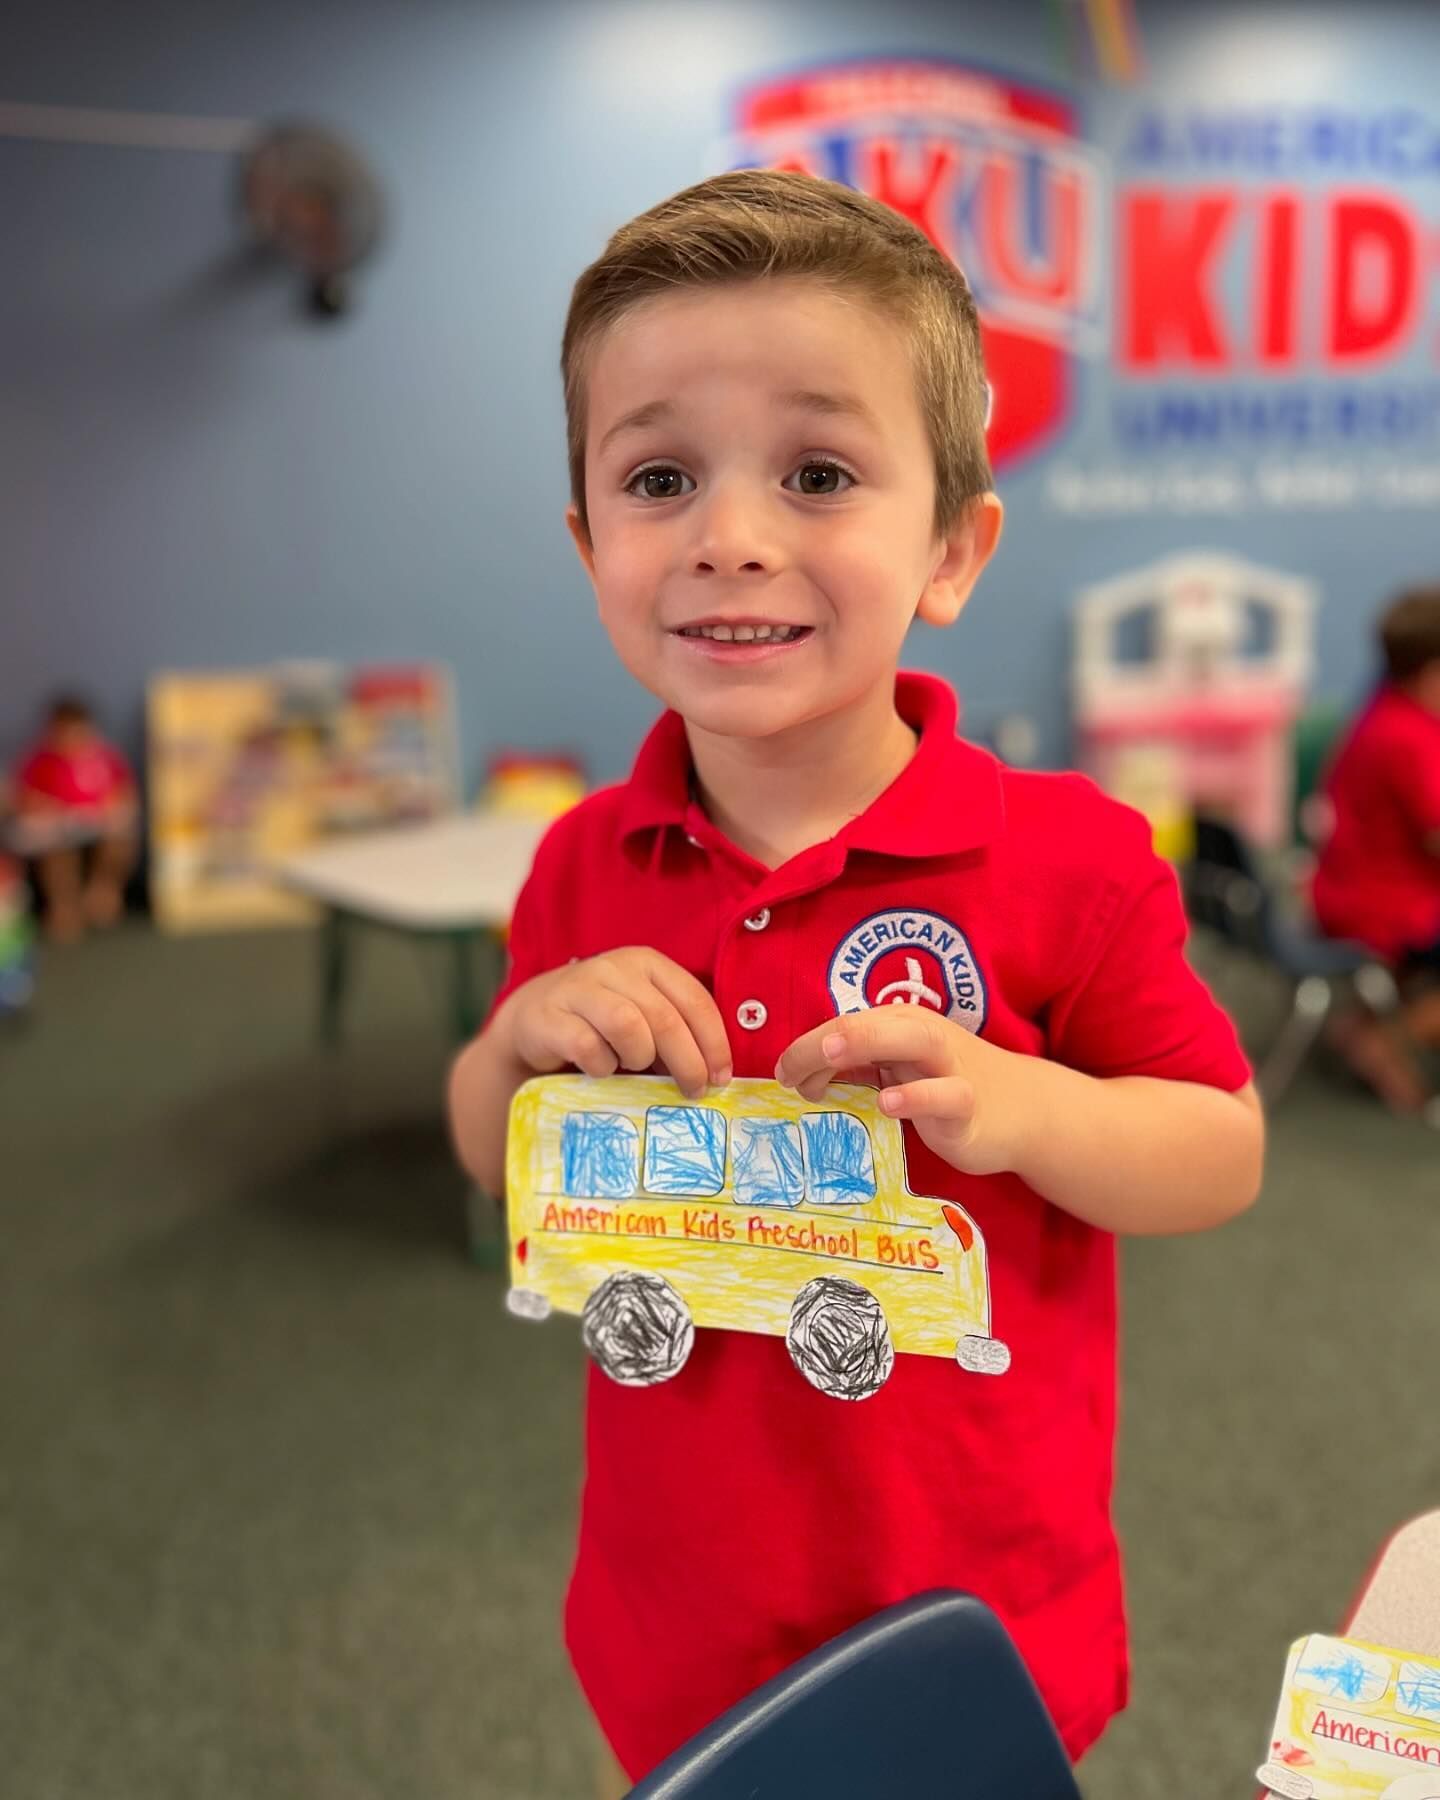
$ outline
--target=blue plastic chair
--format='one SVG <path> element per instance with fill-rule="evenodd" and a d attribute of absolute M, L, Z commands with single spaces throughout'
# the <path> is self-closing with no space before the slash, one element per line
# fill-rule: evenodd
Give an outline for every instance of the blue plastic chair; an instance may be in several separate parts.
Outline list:
<path fill-rule="evenodd" d="M 1257 859 L 1242 836 L 1227 821 L 1199 815 L 1193 859 L 1183 873 L 1187 910 L 1192 921 L 1212 930 L 1235 949 L 1274 968 L 1289 987 L 1290 1011 L 1281 1029 L 1258 1062 L 1255 1081 L 1262 1096 L 1272 1106 L 1287 1089 L 1334 1008 L 1338 988 L 1348 984 L 1371 1011 L 1379 1015 L 1394 1007 L 1396 994 L 1393 978 L 1375 953 L 1360 944 L 1327 938 L 1311 926 L 1285 919 Z"/>
<path fill-rule="evenodd" d="M 1002 1624 L 984 1603 L 960 1593 L 937 1591 L 895 1606 L 837 1638 L 766 1684 L 690 1741 L 632 1790 L 632 1800 L 877 1800 L 1081 1800 L 1069 1759 L 1035 1686 Z"/>

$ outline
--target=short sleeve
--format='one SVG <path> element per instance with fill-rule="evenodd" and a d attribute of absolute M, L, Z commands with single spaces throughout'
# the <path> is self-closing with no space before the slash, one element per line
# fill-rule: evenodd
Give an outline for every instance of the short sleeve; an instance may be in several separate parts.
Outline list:
<path fill-rule="evenodd" d="M 1418 838 L 1427 839 L 1440 831 L 1440 733 L 1431 741 L 1397 743 L 1387 759 L 1388 779 L 1406 818 Z"/>
<path fill-rule="evenodd" d="M 570 953 L 563 945 L 560 896 L 564 893 L 565 835 L 563 820 L 551 828 L 540 842 L 529 874 L 517 898 L 507 932 L 507 968 L 493 1002 L 486 1023 L 516 988 L 567 960 Z"/>
<path fill-rule="evenodd" d="M 1097 1077 L 1139 1075 L 1194 1082 L 1237 1092 L 1251 1077 L 1233 1025 L 1185 958 L 1187 923 L 1174 870 L 1153 852 L 1148 824 L 1137 814 L 1116 805 L 1104 831 L 1107 873 L 1074 971 L 1048 1010 L 1049 1054 L 1056 1060 Z"/>
<path fill-rule="evenodd" d="M 60 774 L 59 760 L 52 751 L 42 747 L 30 752 L 18 766 L 14 778 L 16 788 L 22 792 L 58 798 Z"/>

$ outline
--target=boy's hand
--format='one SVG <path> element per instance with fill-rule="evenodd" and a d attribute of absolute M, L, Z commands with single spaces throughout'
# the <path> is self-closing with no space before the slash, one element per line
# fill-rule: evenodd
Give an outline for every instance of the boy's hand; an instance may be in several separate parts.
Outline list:
<path fill-rule="evenodd" d="M 929 1009 L 897 1005 L 840 1015 L 800 1037 L 782 1054 L 775 1079 L 810 1100 L 820 1100 L 831 1080 L 853 1080 L 880 1086 L 879 1109 L 890 1117 L 912 1120 L 923 1141 L 953 1166 L 969 1174 L 989 1174 L 1016 1169 L 1032 1110 L 1029 1099 L 1033 1059 L 997 1048 Z"/>
<path fill-rule="evenodd" d="M 550 1073 L 572 1064 L 591 1077 L 609 1076 L 620 1069 L 641 1072 L 659 1064 L 688 1096 L 698 1096 L 709 1084 L 724 1086 L 732 1076 L 732 1060 L 723 1021 L 712 996 L 694 976 L 657 951 L 636 947 L 618 949 L 541 975 L 516 990 L 495 1020 L 517 1060 L 534 1073 Z"/>

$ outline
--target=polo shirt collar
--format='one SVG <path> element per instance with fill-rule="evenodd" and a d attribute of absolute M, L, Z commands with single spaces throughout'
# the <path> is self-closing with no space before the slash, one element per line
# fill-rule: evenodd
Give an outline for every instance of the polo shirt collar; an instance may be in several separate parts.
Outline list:
<path fill-rule="evenodd" d="M 689 805 L 691 760 L 683 719 L 673 710 L 663 713 L 642 743 L 623 795 L 619 822 L 621 835 L 627 837 L 644 829 L 684 824 Z"/>
<path fill-rule="evenodd" d="M 998 838 L 1004 823 L 1000 765 L 993 756 L 956 736 L 958 706 L 951 687 L 935 676 L 903 671 L 897 676 L 896 703 L 900 716 L 921 735 L 916 753 L 897 777 L 860 816 L 841 829 L 834 841 L 848 848 L 909 859 L 949 855 L 980 849 Z M 683 720 L 673 710 L 663 715 L 642 744 L 625 792 L 620 821 L 621 836 L 669 826 L 685 827 L 690 804 L 691 757 Z"/>

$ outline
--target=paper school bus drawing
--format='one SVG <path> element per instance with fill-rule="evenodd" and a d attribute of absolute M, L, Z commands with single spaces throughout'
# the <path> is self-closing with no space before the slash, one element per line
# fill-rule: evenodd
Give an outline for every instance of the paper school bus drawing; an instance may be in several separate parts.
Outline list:
<path fill-rule="evenodd" d="M 660 1076 L 546 1076 L 524 1084 L 512 1105 L 507 1152 L 512 1312 L 541 1320 L 553 1309 L 581 1315 L 585 1347 L 605 1373 L 628 1385 L 651 1385 L 680 1372 L 700 1325 L 783 1336 L 800 1372 L 824 1393 L 864 1399 L 885 1383 L 897 1352 L 946 1356 L 975 1373 L 1004 1373 L 1010 1353 L 990 1332 L 988 1270 L 982 1235 L 964 1208 L 909 1192 L 900 1124 L 879 1113 L 875 1089 L 835 1085 L 818 1104 L 770 1081 L 740 1079 L 696 1102 Z"/>

